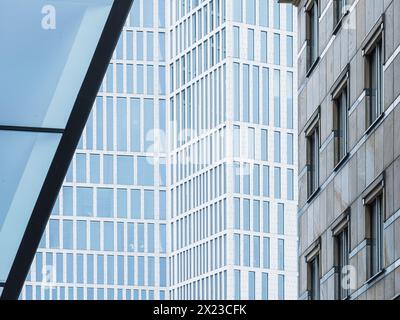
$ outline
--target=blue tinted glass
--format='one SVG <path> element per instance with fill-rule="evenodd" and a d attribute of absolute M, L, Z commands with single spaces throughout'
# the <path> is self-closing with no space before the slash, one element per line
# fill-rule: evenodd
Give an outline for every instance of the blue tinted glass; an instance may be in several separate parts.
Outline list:
<path fill-rule="evenodd" d="M 97 190 L 97 216 L 102 217 L 113 217 L 114 202 L 113 189 L 99 188 Z"/>
<path fill-rule="evenodd" d="M 138 251 L 140 252 L 144 252 L 145 248 L 144 237 L 144 225 L 143 223 L 139 223 L 137 227 L 138 232 L 137 230 L 138 236 L 137 234 L 138 240 L 137 239 L 138 246 Z"/>
<path fill-rule="evenodd" d="M 117 183 L 120 185 L 133 185 L 134 173 L 133 157 L 127 156 L 118 156 L 117 159 Z"/>
<path fill-rule="evenodd" d="M 80 250 L 86 250 L 87 248 L 87 222 L 85 221 L 77 221 L 77 231 L 76 229 L 77 235 L 77 249 Z"/>
<path fill-rule="evenodd" d="M 104 250 L 107 251 L 114 251 L 114 226 L 113 222 L 105 222 L 104 225 Z"/>
<path fill-rule="evenodd" d="M 117 192 L 117 216 L 120 218 L 127 218 L 127 210 L 128 212 L 127 203 L 127 190 L 123 189 L 118 189 Z"/>
<path fill-rule="evenodd" d="M 7 150 L 7 152 L 2 152 L 0 159 L 0 192 L 1 196 L 0 207 L 0 259 L 2 262 L 0 265 L 0 281 L 5 280 L 8 274 L 10 267 L 18 248 L 27 224 L 56 150 L 58 144 L 60 140 L 60 135 L 56 134 L 36 133 L 0 131 L 0 150 Z"/>
<path fill-rule="evenodd" d="M 141 194 L 140 190 L 132 190 L 131 193 L 131 217 L 134 219 L 140 219 L 141 215 Z"/>
<path fill-rule="evenodd" d="M 145 219 L 154 219 L 154 191 L 149 190 L 145 190 L 144 193 L 144 215 Z"/>
<path fill-rule="evenodd" d="M 78 187 L 76 191 L 77 198 L 76 201 L 76 215 L 79 216 L 93 216 L 93 189 L 91 188 L 84 188 Z"/>
<path fill-rule="evenodd" d="M 53 249 L 55 249 L 59 248 L 60 244 L 59 236 L 60 232 L 59 227 L 59 221 L 57 220 L 50 220 L 49 225 L 49 247 Z"/>
<path fill-rule="evenodd" d="M 94 221 L 90 222 L 90 249 L 93 250 L 100 250 L 100 222 L 99 222 Z"/>
<path fill-rule="evenodd" d="M 89 66 L 111 8 L 113 0 L 88 1 L 70 1 L 54 0 L 44 1 L 2 0 L 0 12 L 0 43 L 7 43 L 7 50 L 0 51 L 0 86 L 3 92 L 0 96 L 0 113 L 2 117 L 2 124 L 23 126 L 48 127 L 64 128 Z M 14 25 L 16 20 L 25 22 L 19 26 Z M 28 109 L 35 112 L 26 112 Z M 24 94 L 20 94 L 23 88 Z"/>
<path fill-rule="evenodd" d="M 63 248 L 66 249 L 73 249 L 73 222 L 70 220 L 64 220 L 63 223 Z"/>

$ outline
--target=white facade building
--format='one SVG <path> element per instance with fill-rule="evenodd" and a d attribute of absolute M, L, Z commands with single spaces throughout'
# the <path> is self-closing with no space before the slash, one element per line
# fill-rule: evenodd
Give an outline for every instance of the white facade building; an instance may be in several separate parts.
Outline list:
<path fill-rule="evenodd" d="M 297 299 L 297 188 L 296 103 L 293 99 L 296 75 L 294 50 L 297 46 L 293 26 L 297 25 L 291 6 L 279 4 L 274 0 L 136 0 L 111 63 L 93 111 L 22 294 L 23 299 Z"/>

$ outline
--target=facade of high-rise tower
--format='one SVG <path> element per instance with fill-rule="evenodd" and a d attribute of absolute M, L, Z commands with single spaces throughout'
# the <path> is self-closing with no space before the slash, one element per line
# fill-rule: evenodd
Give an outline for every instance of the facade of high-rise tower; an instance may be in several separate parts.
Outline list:
<path fill-rule="evenodd" d="M 291 5 L 281 4 L 274 0 L 135 0 L 133 7 L 106 76 L 23 291 L 22 299 L 296 299 L 297 295 L 297 165 L 297 129 L 296 102 L 293 98 L 296 75 L 293 50 L 297 45 L 293 27 L 298 24 Z"/>
<path fill-rule="evenodd" d="M 284 0 L 298 6 L 299 35 L 298 56 L 299 88 L 298 92 L 299 140 L 299 299 L 322 300 L 366 300 L 400 299 L 400 293 L 400 169 L 400 78 L 400 1 L 339 0 L 333 1 L 310 0 L 292 1 Z"/>

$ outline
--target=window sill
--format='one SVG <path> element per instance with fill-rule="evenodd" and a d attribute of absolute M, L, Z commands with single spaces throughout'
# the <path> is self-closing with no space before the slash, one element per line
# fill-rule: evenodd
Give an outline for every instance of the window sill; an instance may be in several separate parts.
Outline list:
<path fill-rule="evenodd" d="M 367 280 L 366 283 L 370 285 L 371 284 L 375 281 L 385 273 L 386 269 L 383 268 L 374 275 Z"/>
<path fill-rule="evenodd" d="M 320 191 L 320 187 L 319 187 L 308 197 L 307 202 L 308 203 L 312 202 L 313 199 L 318 195 Z"/>
<path fill-rule="evenodd" d="M 341 28 L 342 27 L 344 18 L 350 13 L 348 9 L 347 11 L 343 13 L 341 17 L 336 24 L 336 25 L 333 30 L 332 35 L 336 35 Z"/>
<path fill-rule="evenodd" d="M 333 170 L 334 172 L 338 172 L 341 168 L 347 161 L 349 157 L 349 153 L 346 153 L 346 154 L 335 166 Z"/>
<path fill-rule="evenodd" d="M 317 57 L 316 59 L 311 65 L 308 70 L 306 74 L 306 78 L 309 78 L 313 71 L 319 63 L 320 59 L 320 57 Z"/>
<path fill-rule="evenodd" d="M 376 127 L 380 124 L 382 119 L 384 118 L 385 114 L 385 112 L 382 112 L 380 116 L 378 116 L 376 120 L 368 127 L 365 133 L 365 135 L 370 135 L 375 128 Z"/>

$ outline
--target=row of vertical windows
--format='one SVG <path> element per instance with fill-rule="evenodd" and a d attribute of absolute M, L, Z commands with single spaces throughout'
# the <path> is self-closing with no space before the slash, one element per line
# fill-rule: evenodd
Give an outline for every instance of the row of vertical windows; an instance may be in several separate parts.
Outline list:
<path fill-rule="evenodd" d="M 272 120 L 273 126 L 278 128 L 282 127 L 282 119 L 281 78 L 281 70 L 273 70 L 273 81 L 270 81 L 270 73 L 268 68 L 261 68 L 258 66 L 252 66 L 245 64 L 234 63 L 234 120 L 237 121 L 249 122 L 257 124 L 270 125 L 270 94 L 273 93 L 273 104 L 274 116 Z M 287 110 L 286 128 L 293 129 L 293 98 L 289 95 L 286 106 Z M 286 72 L 285 86 L 289 89 L 293 87 L 293 72 Z M 270 93 L 270 83 L 273 83 L 273 91 Z"/>
<path fill-rule="evenodd" d="M 89 217 L 113 218 L 150 219 L 155 219 L 166 220 L 166 191 L 145 190 L 139 189 L 119 189 L 105 188 L 75 187 L 64 186 L 62 190 L 62 201 L 57 200 L 52 213 L 53 216 L 61 215 L 66 216 Z"/>
<path fill-rule="evenodd" d="M 171 56 L 176 56 L 198 41 L 202 38 L 207 36 L 222 25 L 225 21 L 225 5 L 220 3 L 226 0 L 210 0 L 209 4 L 206 4 L 202 7 L 192 14 L 187 16 L 183 21 L 175 25 L 175 27 L 171 31 L 171 37 L 172 43 L 171 48 Z M 174 48 L 175 52 L 172 52 Z"/>
<path fill-rule="evenodd" d="M 293 9 L 291 4 L 281 4 L 276 0 L 233 0 L 233 19 L 235 22 L 244 23 L 251 25 L 257 25 L 263 27 L 272 27 L 276 29 L 282 29 L 281 23 L 282 19 L 281 10 L 283 7 L 286 13 L 285 30 L 290 32 L 293 31 Z M 273 21 L 271 25 L 269 19 L 270 8 L 269 3 L 272 3 L 272 9 Z M 255 9 L 259 7 L 259 10 Z"/>
<path fill-rule="evenodd" d="M 234 126 L 233 145 L 233 156 L 236 158 L 257 160 L 266 161 L 272 160 L 276 163 L 284 163 L 282 153 L 282 146 L 286 146 L 286 159 L 285 163 L 292 165 L 294 164 L 293 151 L 294 146 L 293 143 L 293 135 L 291 132 L 284 135 L 279 131 L 275 131 L 273 134 L 273 159 L 269 159 L 269 154 L 272 149 L 269 143 L 269 139 L 268 130 L 262 129 L 257 131 L 255 128 L 236 125 Z M 282 141 L 282 136 L 286 137 L 286 141 Z M 261 146 L 261 148 L 255 148 L 255 146 Z"/>
<path fill-rule="evenodd" d="M 212 272 L 227 265 L 226 256 L 226 235 L 223 236 L 220 236 L 210 240 L 202 244 L 197 245 L 188 249 L 173 255 L 170 259 L 171 285 L 175 285 L 202 275 L 209 272 Z"/>
<path fill-rule="evenodd" d="M 173 184 L 189 177 L 210 166 L 215 166 L 216 163 L 224 159 L 226 155 L 225 136 L 225 127 L 211 133 L 195 142 L 187 146 L 186 146 L 175 154 L 171 156 L 171 178 Z"/>
<path fill-rule="evenodd" d="M 166 51 L 165 44 L 166 46 L 165 32 L 141 31 L 124 30 L 117 44 L 114 55 L 114 58 L 118 60 L 141 61 L 156 61 L 165 62 L 166 58 Z"/>
<path fill-rule="evenodd" d="M 245 234 L 234 234 L 234 263 L 236 266 L 240 266 L 270 269 L 270 240 L 268 237 L 252 236 Z M 278 249 L 281 250 L 279 247 L 278 245 Z"/>
<path fill-rule="evenodd" d="M 105 221 L 66 220 L 50 219 L 48 232 L 44 234 L 40 244 L 40 248 L 75 250 L 111 251 L 126 252 L 166 253 L 166 224 L 142 223 L 129 223 Z"/>
<path fill-rule="evenodd" d="M 106 92 L 110 94 L 114 93 L 125 94 L 140 94 L 153 95 L 157 93 L 161 95 L 166 95 L 166 67 L 163 65 L 155 65 L 154 63 L 146 64 L 139 64 L 121 63 L 111 63 L 108 68 L 105 79 L 99 92 Z M 119 99 L 123 99 L 127 100 L 124 96 Z M 156 86 L 158 90 L 156 93 Z"/>
<path fill-rule="evenodd" d="M 55 253 L 57 254 L 41 252 L 36 255 L 34 263 L 35 269 L 29 274 L 28 281 L 33 281 L 51 284 L 58 282 L 58 284 L 67 283 L 109 285 L 128 286 L 145 286 L 152 287 L 156 286 L 156 262 L 159 267 L 157 270 L 159 283 L 157 285 L 166 288 L 167 282 L 166 258 L 162 257 L 156 258 L 152 256 L 131 256 L 117 255 L 89 254 Z"/>
<path fill-rule="evenodd" d="M 270 193 L 270 167 L 265 165 L 252 164 L 244 162 L 234 162 L 233 168 L 234 178 L 234 192 L 238 194 L 272 197 Z M 286 198 L 289 200 L 294 200 L 294 169 L 284 169 L 276 166 L 273 170 L 274 185 L 273 188 L 274 192 L 273 197 L 276 199 L 283 199 L 282 188 L 282 170 L 286 171 L 287 184 L 286 185 Z"/>
<path fill-rule="evenodd" d="M 178 250 L 191 244 L 198 242 L 215 235 L 227 229 L 226 199 L 211 204 L 206 207 L 189 214 L 171 223 L 171 251 Z"/>
<path fill-rule="evenodd" d="M 131 11 L 129 16 L 126 22 L 126 27 L 142 28 L 154 28 L 158 26 L 160 28 L 166 28 L 166 21 L 165 16 L 166 12 L 165 7 L 166 5 L 165 0 L 134 0 Z M 155 12 L 157 9 L 158 15 L 155 19 Z"/>
<path fill-rule="evenodd" d="M 184 285 L 179 287 L 175 289 L 170 290 L 170 299 L 193 299 L 198 300 L 207 299 L 226 300 L 228 292 L 227 291 L 227 271 L 223 271 Z"/>
<path fill-rule="evenodd" d="M 160 186 L 166 186 L 166 160 L 162 158 L 157 160 L 149 157 L 119 156 L 115 156 L 111 154 L 91 154 L 77 153 L 68 171 L 66 178 L 67 183 L 74 181 L 78 183 L 105 184 L 127 185 L 152 186 L 156 184 L 154 176 L 157 169 L 160 178 L 158 182 Z"/>
<path fill-rule="evenodd" d="M 247 285 L 248 283 L 247 291 L 247 297 L 243 296 L 241 292 L 246 292 L 242 290 L 242 278 L 246 274 L 240 270 L 234 270 L 234 293 L 235 291 L 234 300 L 247 299 L 251 300 L 255 299 L 256 294 L 255 290 L 256 284 L 261 282 L 261 297 L 264 301 L 269 299 L 269 274 L 264 272 L 260 274 L 252 271 L 247 272 Z M 278 274 L 277 276 L 278 288 L 277 297 L 280 301 L 285 299 L 285 276 Z"/>
<path fill-rule="evenodd" d="M 202 43 L 190 50 L 175 61 L 171 66 L 170 74 L 171 80 L 171 91 L 173 91 L 189 82 L 215 66 L 226 58 L 226 43 L 225 28 L 220 32 L 218 32 Z"/>
<path fill-rule="evenodd" d="M 106 299 L 109 300 L 145 300 L 145 299 L 154 300 L 157 296 L 154 290 L 124 289 L 84 287 L 76 286 L 78 287 L 53 286 L 49 287 L 26 285 L 24 292 L 24 299 L 29 300 L 102 300 Z M 166 290 L 159 290 L 158 300 L 165 300 L 166 294 Z"/>
<path fill-rule="evenodd" d="M 270 233 L 270 203 L 267 201 L 263 201 L 262 203 L 258 200 L 254 200 L 252 201 L 248 199 L 234 198 L 234 228 L 238 230 L 250 231 L 257 232 Z M 285 208 L 283 203 L 277 203 L 277 231 L 279 235 L 284 235 L 285 225 Z"/>
<path fill-rule="evenodd" d="M 213 128 L 226 121 L 226 71 L 224 66 L 220 67 L 180 92 L 170 99 L 170 121 L 171 125 L 170 132 L 170 141 L 171 149 L 177 148 L 189 142 L 192 138 L 201 134 Z"/>
<path fill-rule="evenodd" d="M 234 40 L 233 57 L 239 59 L 243 58 L 248 60 L 257 61 L 263 63 L 273 63 L 277 65 L 282 65 L 281 58 L 281 35 L 277 33 L 273 33 L 273 42 L 268 39 L 268 33 L 265 31 L 255 31 L 252 29 L 246 29 L 247 33 L 245 37 L 247 40 L 247 51 L 244 51 L 240 28 L 239 26 L 234 26 L 233 33 Z M 293 67 L 293 36 L 286 36 L 286 66 Z M 273 44 L 273 61 L 269 61 L 269 56 L 268 51 L 272 42 Z M 259 50 L 256 43 L 260 43 Z"/>
<path fill-rule="evenodd" d="M 111 151 L 159 153 L 166 152 L 165 144 L 166 140 L 166 104 L 165 100 L 144 99 L 136 98 L 128 98 L 98 97 L 96 103 L 87 123 L 85 131 L 81 139 L 78 149 L 101 150 Z"/>

